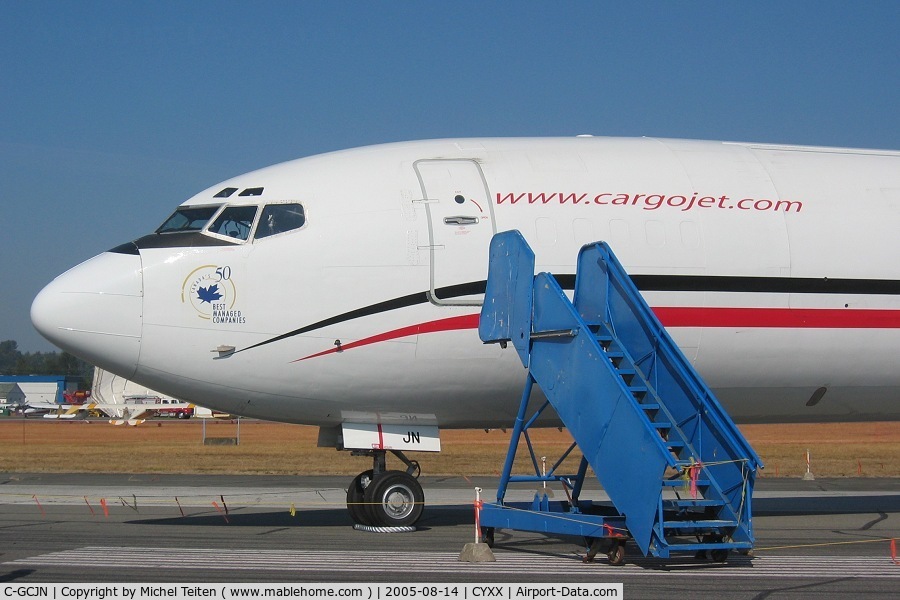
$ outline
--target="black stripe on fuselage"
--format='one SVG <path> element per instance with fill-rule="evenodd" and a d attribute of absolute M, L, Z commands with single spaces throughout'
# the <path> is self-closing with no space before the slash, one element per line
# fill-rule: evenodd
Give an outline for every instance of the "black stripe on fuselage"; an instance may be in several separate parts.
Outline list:
<path fill-rule="evenodd" d="M 400 297 L 347 312 L 309 325 L 261 342 L 238 351 L 247 350 L 339 323 L 359 318 L 428 302 L 428 292 L 418 292 L 410 295 Z M 486 281 L 473 282 L 435 289 L 435 295 L 440 299 L 446 299 L 476 294 L 481 294 L 485 292 Z"/>
<path fill-rule="evenodd" d="M 900 295 L 900 280 L 888 280 L 809 278 L 745 277 L 677 275 L 633 275 L 632 280 L 641 291 L 735 292 L 750 293 L 848 294 L 869 295 Z M 325 327 L 359 318 L 428 302 L 428 293 L 424 291 L 382 302 L 337 315 L 261 342 L 238 351 L 248 350 Z M 483 280 L 435 289 L 435 296 L 442 300 L 458 297 L 484 293 L 487 282 Z M 574 289 L 576 275 L 570 274 L 553 275 L 563 289 Z"/>
<path fill-rule="evenodd" d="M 900 280 L 809 278 L 761 277 L 683 275 L 632 275 L 631 278 L 640 291 L 772 293 L 881 295 L 900 295 Z M 554 275 L 563 289 L 574 289 L 575 274 Z"/>

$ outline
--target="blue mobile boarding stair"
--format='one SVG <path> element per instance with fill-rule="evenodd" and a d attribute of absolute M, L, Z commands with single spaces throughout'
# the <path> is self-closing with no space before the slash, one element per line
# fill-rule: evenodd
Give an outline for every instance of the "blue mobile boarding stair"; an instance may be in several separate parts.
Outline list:
<path fill-rule="evenodd" d="M 644 555 L 667 558 L 676 553 L 710 554 L 713 561 L 725 561 L 730 551 L 750 551 L 754 542 L 751 511 L 752 489 L 761 461 L 687 359 L 671 339 L 606 243 L 584 245 L 579 254 L 573 301 L 569 300 L 555 277 L 545 272 L 534 276 L 535 255 L 518 230 L 497 234 L 491 242 L 489 274 L 478 334 L 485 343 L 512 344 L 527 370 L 525 387 L 506 458 L 495 503 L 483 503 L 480 520 L 484 541 L 492 545 L 496 527 L 585 537 L 590 545 L 586 561 L 603 550 L 613 565 L 624 562 L 626 540 L 632 539 Z M 550 405 L 575 441 L 547 472 L 539 468 L 528 431 Z M 539 488 L 532 503 L 516 506 L 503 502 L 511 482 L 561 482 L 567 501 L 552 501 Z M 580 497 L 590 466 L 612 503 L 583 502 Z M 535 475 L 512 475 L 516 451 L 524 436 Z M 577 474 L 559 475 L 556 470 L 577 446 L 582 456 Z M 538 384 L 547 400 L 529 416 L 532 386 Z"/>

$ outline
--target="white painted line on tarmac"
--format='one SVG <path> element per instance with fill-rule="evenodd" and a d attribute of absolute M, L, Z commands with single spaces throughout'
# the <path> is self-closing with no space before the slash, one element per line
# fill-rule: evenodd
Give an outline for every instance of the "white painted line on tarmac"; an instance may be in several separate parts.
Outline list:
<path fill-rule="evenodd" d="M 577 575 L 594 572 L 607 577 L 687 576 L 767 578 L 833 578 L 837 573 L 843 578 L 885 578 L 900 579 L 900 566 L 893 564 L 889 556 L 808 556 L 786 555 L 755 557 L 735 556 L 722 564 L 679 558 L 667 560 L 628 556 L 626 565 L 618 567 L 609 566 L 602 557 L 592 564 L 583 564 L 576 555 L 528 554 L 498 550 L 494 552 L 497 563 L 464 563 L 458 561 L 458 553 L 441 552 L 297 551 L 230 549 L 225 554 L 219 549 L 152 548 L 90 546 L 18 559 L 2 564 L 69 568 L 76 567 L 95 568 L 101 565 L 128 568 L 239 570 L 261 570 L 321 573 L 363 572 L 396 573 L 400 579 L 414 573 L 478 573 L 500 575 L 527 575 L 537 573 L 556 576 Z"/>

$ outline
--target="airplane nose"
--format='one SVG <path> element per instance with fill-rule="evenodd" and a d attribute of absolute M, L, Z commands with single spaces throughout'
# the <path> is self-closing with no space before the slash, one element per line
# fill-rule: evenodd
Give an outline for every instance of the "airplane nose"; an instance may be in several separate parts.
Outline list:
<path fill-rule="evenodd" d="M 143 283 L 141 258 L 138 253 L 105 252 L 63 273 L 46 286 L 34 299 L 31 309 L 32 323 L 41 335 L 58 347 L 96 366 L 125 377 L 133 375 L 138 362 L 142 329 Z"/>

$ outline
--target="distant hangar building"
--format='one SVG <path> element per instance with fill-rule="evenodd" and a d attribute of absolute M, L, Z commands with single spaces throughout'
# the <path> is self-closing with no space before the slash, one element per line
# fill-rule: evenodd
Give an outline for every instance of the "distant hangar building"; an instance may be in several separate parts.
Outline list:
<path fill-rule="evenodd" d="M 61 404 L 65 402 L 64 392 L 73 392 L 77 390 L 81 378 L 64 376 L 15 375 L 13 376 L 0 376 L 0 387 L 4 384 L 16 384 L 21 393 L 24 394 L 24 402 L 44 402 Z"/>
<path fill-rule="evenodd" d="M 0 411 L 7 409 L 17 408 L 25 403 L 25 395 L 17 383 L 0 382 Z"/>

